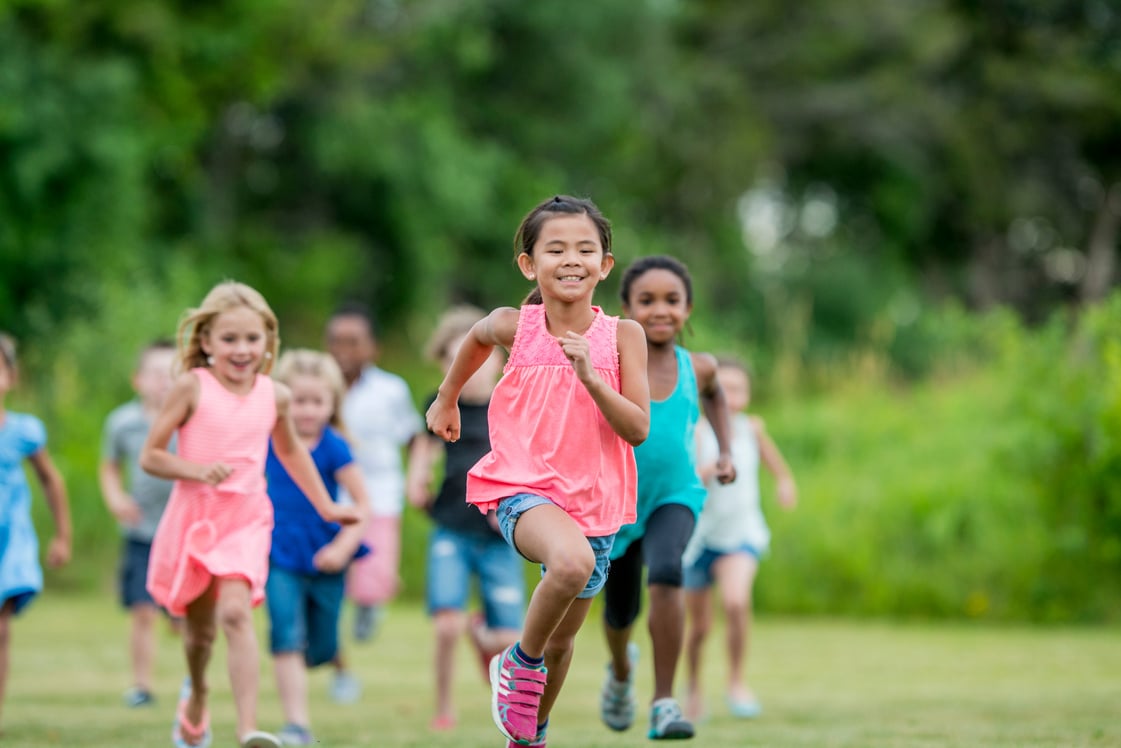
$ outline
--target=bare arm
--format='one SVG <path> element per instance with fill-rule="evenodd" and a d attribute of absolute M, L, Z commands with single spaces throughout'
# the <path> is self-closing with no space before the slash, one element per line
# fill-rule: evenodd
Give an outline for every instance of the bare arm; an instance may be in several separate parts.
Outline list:
<path fill-rule="evenodd" d="M 427 434 L 418 434 L 410 444 L 406 480 L 406 496 L 411 505 L 420 509 L 428 507 L 433 498 L 431 487 L 437 461 L 443 450 L 443 443 L 438 439 Z"/>
<path fill-rule="evenodd" d="M 126 525 L 135 525 L 140 521 L 141 516 L 139 508 L 129 493 L 124 489 L 120 467 L 114 460 L 103 460 L 99 465 L 98 473 L 99 483 L 104 502 L 111 513 L 117 520 Z"/>
<path fill-rule="evenodd" d="M 761 461 L 776 479 L 776 485 L 779 504 L 786 508 L 793 508 L 797 502 L 797 488 L 791 470 L 777 446 L 767 432 L 762 419 L 752 417 L 751 422 L 759 448 Z"/>
<path fill-rule="evenodd" d="M 697 468 L 698 476 L 703 483 L 707 484 L 716 477 L 716 473 L 717 465 L 716 461 L 710 460 L 703 463 L 698 463 Z M 699 456 L 706 456 L 706 450 L 703 450 L 704 440 L 704 429 L 711 430 L 711 426 L 706 420 L 698 425 L 694 438 L 696 454 Z"/>
<path fill-rule="evenodd" d="M 199 384 L 196 374 L 187 372 L 177 378 L 161 410 L 153 422 L 140 455 L 140 466 L 147 472 L 156 477 L 173 480 L 191 480 L 216 485 L 231 474 L 232 469 L 223 463 L 200 463 L 186 459 L 169 451 L 168 447 L 173 433 L 187 421 L 198 404 Z"/>
<path fill-rule="evenodd" d="M 272 442 L 274 453 L 297 486 L 324 520 L 347 525 L 357 523 L 362 519 L 356 506 L 343 506 L 335 503 L 326 489 L 309 451 L 299 439 L 289 413 L 290 391 L 283 384 L 275 383 L 277 407 L 277 419 L 272 434 Z"/>
<path fill-rule="evenodd" d="M 353 558 L 362 540 L 370 514 L 370 503 L 361 471 L 356 463 L 352 462 L 335 472 L 335 477 L 340 486 L 344 488 L 352 498 L 361 518 L 358 522 L 344 526 L 330 543 L 318 551 L 313 560 L 315 567 L 321 571 L 328 573 L 341 572 Z"/>
<path fill-rule="evenodd" d="M 28 458 L 31 463 L 43 489 L 44 495 L 55 524 L 55 535 L 49 542 L 47 554 L 47 564 L 53 567 L 64 565 L 70 560 L 71 554 L 72 532 L 68 498 L 65 483 L 50 457 L 46 449 L 41 449 Z"/>
<path fill-rule="evenodd" d="M 572 362 L 577 375 L 615 432 L 634 447 L 640 444 L 649 436 L 650 402 L 647 372 L 647 348 L 644 330 L 633 320 L 619 320 L 617 334 L 621 383 L 621 391 L 616 391 L 602 379 L 591 364 L 589 347 L 586 338 L 570 331 L 560 341 L 566 355 Z"/>
<path fill-rule="evenodd" d="M 458 406 L 459 395 L 467 381 L 482 366 L 497 345 L 508 348 L 512 345 L 520 311 L 510 307 L 503 307 L 495 310 L 474 325 L 464 339 L 438 390 L 437 397 L 426 413 L 427 426 L 432 432 L 446 441 L 457 441 L 460 434 L 460 418 Z"/>
<path fill-rule="evenodd" d="M 691 354 L 703 408 L 705 415 L 712 427 L 718 443 L 718 455 L 715 474 L 716 479 L 719 483 L 726 484 L 735 480 L 736 474 L 731 455 L 732 430 L 730 416 L 723 391 L 716 376 L 717 362 L 711 354 L 694 353 Z"/>

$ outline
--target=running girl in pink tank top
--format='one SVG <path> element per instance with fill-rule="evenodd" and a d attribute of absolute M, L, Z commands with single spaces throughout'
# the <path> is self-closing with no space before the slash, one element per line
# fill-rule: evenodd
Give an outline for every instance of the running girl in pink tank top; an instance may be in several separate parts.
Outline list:
<path fill-rule="evenodd" d="M 467 500 L 484 512 L 495 509 L 503 536 L 525 559 L 542 564 L 542 577 L 529 603 L 521 640 L 493 658 L 490 664 L 492 717 L 510 745 L 544 746 L 548 718 L 569 669 L 576 635 L 606 577 L 608 557 L 616 530 L 635 518 L 636 471 L 632 447 L 645 440 L 649 426 L 649 394 L 646 375 L 646 341 L 638 323 L 607 316 L 591 303 L 594 290 L 613 268 L 610 225 L 591 201 L 559 195 L 538 205 L 524 218 L 515 235 L 515 258 L 522 275 L 538 285 L 520 309 L 498 308 L 471 328 L 426 415 L 430 431 L 449 441 L 458 440 L 460 423 L 457 401 L 464 384 L 499 345 L 511 351 L 503 376 L 493 394 L 488 413 L 491 449 L 467 474 Z"/>
<path fill-rule="evenodd" d="M 260 293 L 240 283 L 223 282 L 210 291 L 197 309 L 189 310 L 178 327 L 181 372 L 151 428 L 139 462 L 149 474 L 177 481 L 153 540 L 147 587 L 157 603 L 185 619 L 184 644 L 189 677 L 182 690 L 172 733 L 175 748 L 209 746 L 212 740 L 207 705 L 207 669 L 218 625 L 227 637 L 229 671 L 237 716 L 237 735 L 242 748 L 280 746 L 279 738 L 256 729 L 259 653 L 250 609 L 263 600 L 273 522 L 272 506 L 265 489 L 264 469 L 270 435 L 278 458 L 324 519 L 349 524 L 359 520 L 356 509 L 333 503 L 306 448 L 301 444 L 288 413 L 289 390 L 267 377 L 279 344 L 277 319 Z M 170 437 L 178 429 L 178 453 L 168 452 Z"/>

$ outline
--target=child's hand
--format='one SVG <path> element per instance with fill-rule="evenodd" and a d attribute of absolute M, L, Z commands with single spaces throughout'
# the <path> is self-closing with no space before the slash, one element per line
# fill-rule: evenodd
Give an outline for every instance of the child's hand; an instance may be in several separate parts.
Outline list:
<path fill-rule="evenodd" d="M 126 500 L 118 502 L 112 502 L 109 507 L 111 513 L 121 524 L 131 527 L 137 526 L 142 521 L 142 515 L 138 504 L 131 497 Z"/>
<path fill-rule="evenodd" d="M 54 568 L 60 567 L 68 563 L 71 557 L 71 545 L 69 539 L 56 536 L 52 538 L 48 546 L 46 560 L 49 567 Z"/>
<path fill-rule="evenodd" d="M 581 381 L 585 381 L 595 373 L 591 364 L 589 343 L 585 337 L 569 330 L 564 336 L 557 339 L 565 355 L 572 363 L 578 377 Z"/>
<path fill-rule="evenodd" d="M 733 482 L 736 478 L 736 471 L 730 455 L 722 455 L 717 459 L 715 477 L 719 484 L 727 484 Z"/>
<path fill-rule="evenodd" d="M 319 571 L 325 573 L 336 573 L 342 571 L 348 564 L 353 554 L 346 554 L 333 544 L 328 544 L 319 550 L 313 557 L 313 565 Z"/>
<path fill-rule="evenodd" d="M 797 491 L 795 483 L 792 479 L 787 478 L 779 481 L 777 485 L 777 498 L 781 506 L 787 509 L 791 509 L 795 507 L 797 503 Z"/>
<path fill-rule="evenodd" d="M 350 525 L 358 523 L 361 519 L 361 515 L 353 505 L 341 505 L 333 503 L 326 511 L 320 512 L 320 516 L 326 521 L 333 522 L 343 525 Z"/>
<path fill-rule="evenodd" d="M 199 465 L 199 471 L 196 480 L 215 486 L 219 484 L 233 472 L 232 468 L 221 462 Z"/>
<path fill-rule="evenodd" d="M 457 402 L 446 403 L 444 397 L 438 395 L 426 413 L 426 420 L 428 428 L 435 434 L 446 441 L 453 442 L 458 441 L 460 434 L 460 414 Z"/>

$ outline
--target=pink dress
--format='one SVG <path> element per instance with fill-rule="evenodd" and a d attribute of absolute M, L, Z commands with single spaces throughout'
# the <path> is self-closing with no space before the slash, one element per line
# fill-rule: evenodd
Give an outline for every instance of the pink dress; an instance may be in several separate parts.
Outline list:
<path fill-rule="evenodd" d="M 198 407 L 178 432 L 178 456 L 199 463 L 223 462 L 234 470 L 218 487 L 196 481 L 177 480 L 155 535 L 150 557 L 147 587 L 156 602 L 174 615 L 185 615 L 186 606 L 205 592 L 215 577 L 241 577 L 249 583 L 254 606 L 263 601 L 273 524 L 273 508 L 267 494 L 264 474 L 269 438 L 276 423 L 277 413 L 273 381 L 260 373 L 248 395 L 238 396 L 222 386 L 207 368 L 192 369 L 200 383 Z"/>
<path fill-rule="evenodd" d="M 495 508 L 501 499 L 523 492 L 547 497 L 567 512 L 589 537 L 609 535 L 636 519 L 636 468 L 632 447 L 613 430 L 574 371 L 556 338 L 547 331 L 544 305 L 523 305 L 504 375 L 493 393 L 488 413 L 491 450 L 467 474 L 467 500 L 485 512 Z M 592 365 L 608 385 L 619 392 L 621 385 L 617 339 L 617 318 L 606 315 L 595 306 L 595 319 L 584 335 L 589 342 Z"/>

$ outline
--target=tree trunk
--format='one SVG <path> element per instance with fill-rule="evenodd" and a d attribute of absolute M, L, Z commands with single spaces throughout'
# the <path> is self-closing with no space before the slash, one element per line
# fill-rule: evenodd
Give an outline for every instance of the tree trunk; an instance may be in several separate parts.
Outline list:
<path fill-rule="evenodd" d="M 1116 263 L 1116 249 L 1121 226 L 1121 181 L 1109 187 L 1101 204 L 1088 242 L 1086 271 L 1081 283 L 1080 294 L 1081 301 L 1086 304 L 1101 300 L 1107 295 L 1113 283 Z"/>

